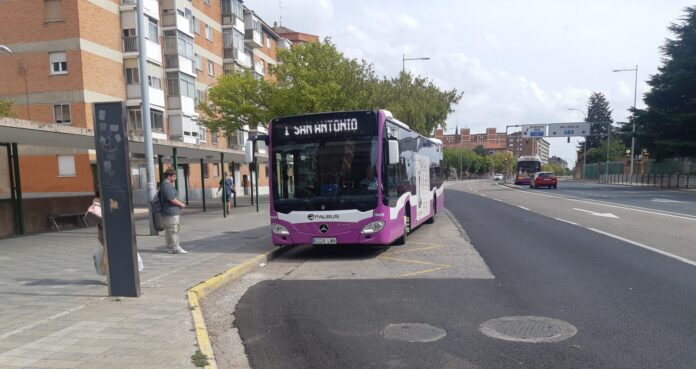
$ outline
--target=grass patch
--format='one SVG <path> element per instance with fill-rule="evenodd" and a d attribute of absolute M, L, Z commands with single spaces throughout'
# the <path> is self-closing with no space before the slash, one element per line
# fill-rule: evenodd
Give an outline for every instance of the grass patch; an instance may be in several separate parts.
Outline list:
<path fill-rule="evenodd" d="M 191 356 L 191 360 L 193 364 L 197 367 L 204 367 L 208 365 L 209 364 L 208 359 L 206 355 L 202 354 L 200 350 L 198 350 Z"/>

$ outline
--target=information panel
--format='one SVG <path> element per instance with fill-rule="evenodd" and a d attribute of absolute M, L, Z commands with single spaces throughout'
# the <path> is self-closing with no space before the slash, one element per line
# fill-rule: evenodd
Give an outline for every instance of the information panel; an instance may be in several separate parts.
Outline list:
<path fill-rule="evenodd" d="M 131 184 L 131 174 L 129 161 L 128 138 L 123 119 L 123 109 L 121 101 L 112 103 L 94 103 L 95 144 L 97 159 L 102 207 L 102 221 L 104 228 L 108 256 L 109 274 L 109 292 L 111 296 L 139 297 L 140 293 L 140 285 L 137 258 L 137 249 L 134 229 Z"/>
<path fill-rule="evenodd" d="M 544 124 L 531 124 L 529 125 L 523 125 L 522 128 L 522 133 L 523 137 L 544 137 L 546 132 L 546 125 Z"/>
<path fill-rule="evenodd" d="M 590 134 L 590 123 L 584 122 L 578 123 L 557 123 L 549 124 L 548 137 L 565 137 L 586 136 Z"/>

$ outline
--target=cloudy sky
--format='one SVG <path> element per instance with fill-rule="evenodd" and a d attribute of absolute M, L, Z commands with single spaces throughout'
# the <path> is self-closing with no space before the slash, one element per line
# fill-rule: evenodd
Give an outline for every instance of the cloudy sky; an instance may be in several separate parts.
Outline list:
<path fill-rule="evenodd" d="M 281 0 L 254 0 L 246 0 L 245 5 L 254 10 L 269 24 L 278 21 L 282 6 L 282 24 L 297 31 L 330 37 L 347 56 L 371 61 L 379 75 L 396 76 L 402 67 L 402 57 L 431 57 L 429 61 L 406 61 L 408 71 L 428 77 L 441 87 L 464 91 L 465 95 L 448 119 L 447 127 L 450 132 L 457 126 L 471 128 L 473 132 L 484 132 L 486 127 L 495 127 L 504 132 L 506 124 L 567 122 L 583 120 L 582 114 L 566 108 L 586 109 L 587 99 L 593 90 L 605 93 L 613 109 L 614 121 L 626 121 L 633 99 L 634 73 L 612 73 L 612 69 L 638 67 L 638 108 L 642 107 L 641 95 L 649 89 L 645 82 L 657 69 L 661 60 L 659 48 L 670 34 L 666 27 L 682 15 L 682 9 L 695 3 L 681 0 L 591 0 L 477 1 L 339 0 Z M 568 145 L 564 139 L 551 139 L 551 153 L 575 162 L 574 139 Z"/>

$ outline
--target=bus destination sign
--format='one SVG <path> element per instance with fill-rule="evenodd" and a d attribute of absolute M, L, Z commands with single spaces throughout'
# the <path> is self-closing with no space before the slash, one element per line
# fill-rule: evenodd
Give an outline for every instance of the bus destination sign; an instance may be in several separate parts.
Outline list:
<path fill-rule="evenodd" d="M 358 135 L 369 135 L 376 134 L 376 126 L 375 115 L 371 112 L 362 113 L 346 113 L 324 114 L 311 115 L 288 118 L 280 118 L 272 121 L 272 134 L 275 139 L 284 137 L 291 138 L 336 137 Z"/>

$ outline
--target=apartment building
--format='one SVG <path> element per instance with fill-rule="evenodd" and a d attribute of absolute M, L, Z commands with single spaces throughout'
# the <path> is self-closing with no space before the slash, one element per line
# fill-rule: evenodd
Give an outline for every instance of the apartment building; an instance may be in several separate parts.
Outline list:
<path fill-rule="evenodd" d="M 443 143 L 445 147 L 474 149 L 480 146 L 484 148 L 489 153 L 493 153 L 506 150 L 507 137 L 505 133 L 499 133 L 496 128 L 487 128 L 485 133 L 471 133 L 469 128 L 456 129 L 454 134 L 444 134 L 444 129 L 438 127 L 435 131 L 434 137 L 440 139 Z"/>
<path fill-rule="evenodd" d="M 508 135 L 507 142 L 508 149 L 517 157 L 522 156 L 537 156 L 541 159 L 542 163 L 549 163 L 549 150 L 550 146 L 549 142 L 542 138 L 535 138 L 523 137 L 521 132 L 516 132 Z"/>
<path fill-rule="evenodd" d="M 143 0 L 146 19 L 144 50 L 140 50 L 137 40 L 136 0 L 38 0 L 0 2 L 0 44 L 8 48 L 0 50 L 0 67 L 4 72 L 0 84 L 0 99 L 14 101 L 13 109 L 19 119 L 89 129 L 93 127 L 93 103 L 122 101 L 130 140 L 141 141 L 143 133 L 141 83 L 147 83 L 151 120 L 159 171 L 173 165 L 175 156 L 181 180 L 180 192 L 186 200 L 197 201 L 204 195 L 213 198 L 224 172 L 234 173 L 239 195 L 249 193 L 253 182 L 248 166 L 241 163 L 244 142 L 258 131 L 255 127 L 247 127 L 236 132 L 211 132 L 201 125 L 196 105 L 205 101 L 208 89 L 225 73 L 241 68 L 251 68 L 259 78 L 273 78 L 267 71 L 275 62 L 276 48 L 290 48 L 292 43 L 278 34 L 240 0 Z M 47 211 L 81 210 L 93 196 L 96 178 L 95 154 L 92 150 L 69 147 L 57 142 L 56 146 L 25 144 L 18 147 L 22 190 L 26 210 L 43 207 Z M 132 154 L 132 184 L 136 205 L 147 202 L 144 155 L 136 152 Z M 28 232 L 46 229 L 46 213 L 30 210 Z M 138 57 L 143 51 L 147 58 L 147 81 L 140 81 Z M 266 166 L 259 167 L 259 185 L 262 195 L 268 191 Z M 0 199 L 7 196 L 7 170 L 0 173 Z M 9 162 L 4 150 L 0 155 L 0 162 Z M 44 199 L 34 204 L 31 199 Z"/>
<path fill-rule="evenodd" d="M 553 156 L 548 159 L 549 164 L 559 165 L 560 167 L 564 169 L 568 169 L 568 161 L 562 158 L 555 156 Z"/>

